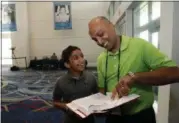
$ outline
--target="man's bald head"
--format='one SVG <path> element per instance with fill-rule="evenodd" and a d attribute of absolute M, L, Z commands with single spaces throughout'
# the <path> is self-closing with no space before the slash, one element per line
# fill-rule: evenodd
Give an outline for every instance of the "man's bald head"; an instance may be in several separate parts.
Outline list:
<path fill-rule="evenodd" d="M 106 28 L 104 27 L 109 28 L 109 26 L 113 26 L 113 25 L 106 17 L 102 16 L 98 16 L 94 18 L 88 23 L 89 30 L 89 34 L 90 34 L 99 30 L 99 28 Z M 95 28 L 96 31 L 94 31 Z"/>
<path fill-rule="evenodd" d="M 97 16 L 99 17 L 96 17 L 91 20 L 88 25 L 89 29 L 89 34 L 94 41 L 96 41 L 96 43 L 100 46 L 105 48 L 109 50 L 113 47 L 113 45 L 116 40 L 116 36 L 115 29 L 113 25 L 106 17 L 102 16 Z"/>
<path fill-rule="evenodd" d="M 102 16 L 98 16 L 94 18 L 89 22 L 89 25 L 96 22 L 104 22 L 112 24 L 106 17 Z"/>

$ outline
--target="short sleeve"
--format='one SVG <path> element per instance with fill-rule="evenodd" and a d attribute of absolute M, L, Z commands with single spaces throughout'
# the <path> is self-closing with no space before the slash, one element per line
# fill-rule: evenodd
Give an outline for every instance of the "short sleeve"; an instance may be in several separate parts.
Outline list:
<path fill-rule="evenodd" d="M 98 83 L 98 87 L 100 88 L 104 88 L 104 77 L 102 73 L 102 58 L 100 55 L 97 60 L 97 69 Z"/>
<path fill-rule="evenodd" d="M 150 43 L 146 41 L 144 44 L 143 51 L 144 51 L 143 54 L 143 59 L 146 65 L 152 70 L 153 70 L 163 67 L 171 67 L 176 66 L 176 63 L 170 59 L 169 59 L 167 55 L 164 54 L 158 49 Z"/>
<path fill-rule="evenodd" d="M 56 101 L 62 101 L 62 91 L 58 83 L 59 82 L 57 82 L 54 88 L 53 95 L 53 100 Z"/>

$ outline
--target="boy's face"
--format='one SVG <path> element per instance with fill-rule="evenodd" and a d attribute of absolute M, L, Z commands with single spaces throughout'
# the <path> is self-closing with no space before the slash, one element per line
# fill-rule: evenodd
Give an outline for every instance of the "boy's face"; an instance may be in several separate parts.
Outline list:
<path fill-rule="evenodd" d="M 68 68 L 76 72 L 80 72 L 84 71 L 85 67 L 85 62 L 83 54 L 81 51 L 82 50 L 77 49 L 73 51 L 69 59 L 68 66 L 70 67 Z"/>

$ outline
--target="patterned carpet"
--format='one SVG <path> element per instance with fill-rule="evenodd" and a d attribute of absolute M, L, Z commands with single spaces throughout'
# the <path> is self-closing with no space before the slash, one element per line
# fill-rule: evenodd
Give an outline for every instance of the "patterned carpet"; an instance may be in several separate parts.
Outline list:
<path fill-rule="evenodd" d="M 21 123 L 27 122 L 25 123 L 42 123 L 40 122 L 47 123 L 45 122 L 52 123 L 62 123 L 63 121 L 63 113 L 62 111 L 57 109 L 52 106 L 52 94 L 54 86 L 57 81 L 61 75 L 65 73 L 67 71 L 45 71 L 47 72 L 28 70 L 24 70 L 13 72 L 6 68 L 3 68 L 2 71 L 1 100 L 1 113 L 2 123 L 10 123 L 14 122 Z"/>
<path fill-rule="evenodd" d="M 40 122 L 47 123 L 62 123 L 63 121 L 63 113 L 61 110 L 57 109 L 52 106 L 52 95 L 55 83 L 57 82 L 61 75 L 65 74 L 67 72 L 65 71 L 47 71 L 41 72 L 43 71 L 24 70 L 13 72 L 11 71 L 7 68 L 3 68 L 2 71 L 1 95 L 1 113 L 2 123 L 10 123 L 14 122 L 21 123 L 42 123 Z"/>
<path fill-rule="evenodd" d="M 42 97 L 47 100 L 52 100 L 52 94 L 54 86 L 57 81 L 60 77 L 62 75 L 66 73 L 66 71 L 59 71 L 61 70 L 55 71 L 44 71 L 24 70 L 13 72 L 6 68 L 3 68 L 2 71 L 2 84 L 1 88 L 2 92 L 1 91 L 2 97 L 2 103 L 16 102 L 17 101 L 26 99 L 33 96 L 38 96 Z M 95 71 L 93 70 L 92 72 L 96 75 Z"/>
<path fill-rule="evenodd" d="M 2 70 L 2 93 L 1 91 L 2 97 L 2 102 L 4 103 L 15 102 L 21 100 L 23 100 L 32 96 L 40 96 L 48 100 L 51 100 L 52 98 L 52 92 L 55 84 L 61 75 L 65 73 L 67 71 L 54 71 L 42 72 L 29 70 L 25 71 L 22 71 L 12 72 L 8 70 L 4 70 L 3 72 Z"/>
<path fill-rule="evenodd" d="M 42 123 L 40 122 L 47 123 L 62 123 L 63 121 L 63 116 L 64 116 L 62 111 L 57 109 L 52 106 L 51 102 L 46 101 L 43 99 L 39 97 L 31 97 L 31 98 L 23 100 L 24 101 L 18 101 L 20 102 L 13 103 L 6 105 L 2 105 L 1 108 L 1 122 L 4 123 L 14 123 L 12 122 L 21 123 Z"/>

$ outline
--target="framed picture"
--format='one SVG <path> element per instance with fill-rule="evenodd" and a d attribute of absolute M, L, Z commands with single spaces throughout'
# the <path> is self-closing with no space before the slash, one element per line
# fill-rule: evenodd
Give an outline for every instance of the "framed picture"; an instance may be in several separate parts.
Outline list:
<path fill-rule="evenodd" d="M 61 1 L 63 2 L 54 2 L 54 26 L 55 30 L 61 30 L 68 29 L 72 29 L 72 25 L 71 10 L 71 2 L 65 2 Z"/>
<path fill-rule="evenodd" d="M 2 12 L 2 32 L 15 31 L 17 31 L 16 22 L 16 12 L 15 3 L 9 3 L 7 4 L 2 4 L 2 10 L 1 8 Z"/>

